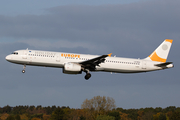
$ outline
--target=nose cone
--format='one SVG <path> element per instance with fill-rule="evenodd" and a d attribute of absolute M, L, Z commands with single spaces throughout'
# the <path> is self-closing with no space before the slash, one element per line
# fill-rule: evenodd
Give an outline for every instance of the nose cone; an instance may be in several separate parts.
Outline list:
<path fill-rule="evenodd" d="M 10 55 L 6 56 L 5 60 L 6 59 L 8 61 L 12 60 L 11 59 L 11 58 Z"/>

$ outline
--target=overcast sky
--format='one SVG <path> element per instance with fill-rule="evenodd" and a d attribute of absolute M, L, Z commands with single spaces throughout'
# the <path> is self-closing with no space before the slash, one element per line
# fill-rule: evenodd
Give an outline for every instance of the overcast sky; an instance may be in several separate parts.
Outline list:
<path fill-rule="evenodd" d="M 0 106 L 2 107 L 7 105 L 14 106 L 20 105 L 65 106 L 72 108 L 80 108 L 82 103 L 86 98 L 90 99 L 98 95 L 111 97 L 115 99 L 117 107 L 121 107 L 125 109 L 132 108 L 159 107 L 164 107 L 173 106 L 180 107 L 180 96 L 179 61 L 180 57 L 179 53 L 180 49 L 180 17 L 179 13 L 180 9 L 180 0 L 127 0 L 97 0 L 70 0 L 66 1 L 62 0 L 33 0 L 29 1 L 19 0 L 2 0 L 0 6 L 0 72 L 1 76 L 0 93 Z M 80 75 L 68 75 L 62 73 L 62 69 L 27 66 L 25 75 L 21 73 L 23 66 L 10 63 L 5 60 L 5 56 L 16 50 L 29 48 L 30 49 L 77 53 L 96 54 L 101 55 L 111 53 L 119 57 L 144 58 L 151 54 L 165 39 L 173 39 L 174 41 L 167 61 L 174 62 L 175 67 L 170 69 L 146 73 L 130 74 L 115 74 L 99 72 L 93 73 L 91 78 L 88 81 L 84 80 L 84 73 Z"/>

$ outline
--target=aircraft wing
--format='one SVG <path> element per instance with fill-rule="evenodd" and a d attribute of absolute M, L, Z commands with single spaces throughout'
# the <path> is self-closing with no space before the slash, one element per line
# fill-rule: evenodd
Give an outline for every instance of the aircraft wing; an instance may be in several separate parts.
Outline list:
<path fill-rule="evenodd" d="M 87 70 L 93 71 L 97 68 L 94 67 L 99 66 L 99 64 L 104 62 L 106 57 L 111 56 L 111 54 L 107 54 L 109 55 L 103 55 L 89 60 L 78 63 L 82 65 L 81 66 L 85 69 L 89 69 Z"/>

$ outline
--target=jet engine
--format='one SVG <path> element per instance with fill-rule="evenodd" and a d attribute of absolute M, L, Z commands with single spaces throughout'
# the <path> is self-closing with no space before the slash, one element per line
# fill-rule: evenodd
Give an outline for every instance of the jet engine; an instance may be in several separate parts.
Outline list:
<path fill-rule="evenodd" d="M 64 64 L 63 73 L 68 74 L 81 74 L 82 73 L 81 66 L 79 64 L 73 63 L 66 63 Z"/>

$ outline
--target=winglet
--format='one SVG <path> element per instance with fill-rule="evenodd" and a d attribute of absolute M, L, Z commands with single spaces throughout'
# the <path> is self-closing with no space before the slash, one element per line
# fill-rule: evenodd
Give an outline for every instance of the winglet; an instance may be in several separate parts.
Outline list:
<path fill-rule="evenodd" d="M 111 53 L 107 55 L 109 56 L 110 58 L 112 54 L 113 53 Z"/>

